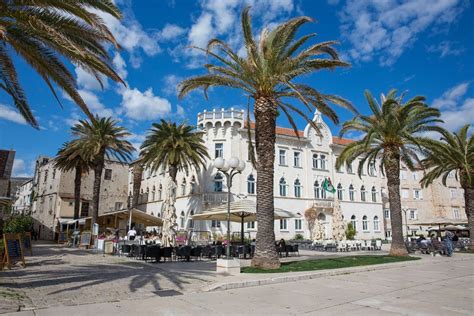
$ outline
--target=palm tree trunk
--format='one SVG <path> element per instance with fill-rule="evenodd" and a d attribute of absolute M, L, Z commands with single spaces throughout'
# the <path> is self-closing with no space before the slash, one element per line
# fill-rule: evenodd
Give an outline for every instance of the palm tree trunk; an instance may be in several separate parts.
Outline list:
<path fill-rule="evenodd" d="M 101 186 L 101 182 L 102 174 L 104 167 L 104 152 L 99 153 L 94 165 L 94 177 L 93 192 L 92 211 L 91 230 L 92 232 L 93 224 L 97 222 L 99 211 L 100 192 Z"/>
<path fill-rule="evenodd" d="M 257 173 L 257 217 L 258 229 L 256 237 L 256 243 L 255 254 L 252 260 L 252 266 L 267 269 L 276 269 L 280 267 L 280 263 L 275 244 L 274 223 L 274 170 L 275 148 L 275 132 L 277 111 L 273 99 L 262 97 L 256 100 L 254 113 L 256 121 L 255 134 L 255 139 L 257 159 L 256 167 Z"/>
<path fill-rule="evenodd" d="M 400 157 L 398 152 L 394 149 L 387 148 L 385 151 L 386 157 L 385 168 L 387 179 L 388 192 L 390 209 L 392 236 L 392 240 L 390 252 L 390 255 L 395 256 L 407 256 L 408 254 L 403 236 L 403 221 L 401 208 L 400 187 Z"/>
<path fill-rule="evenodd" d="M 80 208 L 81 196 L 80 198 L 81 192 L 81 184 L 82 168 L 81 166 L 77 166 L 75 171 L 74 188 L 74 220 L 79 219 L 80 215 Z"/>
<path fill-rule="evenodd" d="M 474 188 L 472 187 L 465 186 L 464 188 L 465 210 L 467 216 L 470 234 L 470 240 L 469 249 L 474 252 Z"/>
<path fill-rule="evenodd" d="M 133 195 L 132 200 L 131 207 L 135 208 L 137 207 L 140 193 L 141 182 L 143 173 L 143 166 L 141 162 L 142 161 L 137 161 L 133 166 Z"/>

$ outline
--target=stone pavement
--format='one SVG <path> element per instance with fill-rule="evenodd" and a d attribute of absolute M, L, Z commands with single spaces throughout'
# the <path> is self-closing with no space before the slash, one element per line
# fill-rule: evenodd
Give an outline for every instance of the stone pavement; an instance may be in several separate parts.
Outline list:
<path fill-rule="evenodd" d="M 198 292 L 166 297 L 147 297 L 142 299 L 75 306 L 59 306 L 11 314 L 16 316 L 43 315 L 91 315 L 95 314 L 110 315 L 133 315 L 137 314 L 170 315 L 354 315 L 474 315 L 474 254 L 456 254 L 453 258 L 425 256 L 414 265 L 397 266 L 377 271 L 349 273 L 302 281 L 215 292 Z"/>

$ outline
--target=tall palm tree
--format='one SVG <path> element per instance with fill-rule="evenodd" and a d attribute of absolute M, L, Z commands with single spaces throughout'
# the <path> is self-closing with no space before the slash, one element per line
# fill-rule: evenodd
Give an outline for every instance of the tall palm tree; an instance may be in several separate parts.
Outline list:
<path fill-rule="evenodd" d="M 177 171 L 186 171 L 193 168 L 199 171 L 201 167 L 205 168 L 205 161 L 209 156 L 207 149 L 202 138 L 203 132 L 196 131 L 194 127 L 184 123 L 178 124 L 161 120 L 160 123 L 153 123 L 152 127 L 147 135 L 145 140 L 141 146 L 140 158 L 145 168 L 149 168 L 152 172 L 157 170 L 161 167 L 168 169 L 168 173 L 171 179 L 176 183 Z"/>
<path fill-rule="evenodd" d="M 130 160 L 131 154 L 135 149 L 129 141 L 125 140 L 130 134 L 124 127 L 118 126 L 116 121 L 111 118 L 101 118 L 97 117 L 91 121 L 81 120 L 72 127 L 72 132 L 75 137 L 73 141 L 76 148 L 79 148 L 81 156 L 87 161 L 91 161 L 94 175 L 92 211 L 92 225 L 97 222 L 99 207 L 101 180 L 105 163 L 105 159 L 115 159 L 119 161 L 126 162 Z"/>
<path fill-rule="evenodd" d="M 82 156 L 80 152 L 80 148 L 76 148 L 74 141 L 70 141 L 63 144 L 63 145 L 59 150 L 55 158 L 55 167 L 62 171 L 68 172 L 73 171 L 75 172 L 74 185 L 74 219 L 78 219 L 80 215 L 81 190 L 82 176 L 83 174 L 88 172 L 92 167 L 91 161 L 85 160 Z"/>
<path fill-rule="evenodd" d="M 439 131 L 439 127 L 432 124 L 443 121 L 439 120 L 440 113 L 437 109 L 431 108 L 425 104 L 425 98 L 421 96 L 416 96 L 403 104 L 403 95 L 397 96 L 396 90 L 391 90 L 386 97 L 382 95 L 380 106 L 369 91 L 364 92 L 372 114 L 357 116 L 351 120 L 344 123 L 340 132 L 341 136 L 350 131 L 362 133 L 363 138 L 346 146 L 336 161 L 336 168 L 340 168 L 345 162 L 349 163 L 362 156 L 358 166 L 358 173 L 361 177 L 365 162 L 368 169 L 370 164 L 374 164 L 380 158 L 380 168 L 386 174 L 389 199 L 392 234 L 392 241 L 390 254 L 396 256 L 408 255 L 403 236 L 400 191 L 400 165 L 402 161 L 410 170 L 414 169 L 416 164 L 419 160 L 418 155 L 420 151 L 420 146 L 424 140 L 422 133 L 432 131 Z"/>
<path fill-rule="evenodd" d="M 314 129 L 319 130 L 309 117 L 307 113 L 313 113 L 315 108 L 330 118 L 333 122 L 338 123 L 338 116 L 328 103 L 333 103 L 349 109 L 354 110 L 350 103 L 338 96 L 321 93 L 309 85 L 298 83 L 297 79 L 303 75 L 310 74 L 319 70 L 332 69 L 350 65 L 340 60 L 333 46 L 337 42 L 331 41 L 314 44 L 307 48 L 306 43 L 316 34 L 310 34 L 294 39 L 300 27 L 311 20 L 308 16 L 297 17 L 277 26 L 273 30 L 263 29 L 258 42 L 253 36 L 248 7 L 242 13 L 242 26 L 246 57 L 241 57 L 225 43 L 218 39 L 211 40 L 206 49 L 198 48 L 215 60 L 217 64 L 206 64 L 209 73 L 184 80 L 179 86 L 179 94 L 181 98 L 195 89 L 202 88 L 207 99 L 207 91 L 209 87 L 220 86 L 234 88 L 240 90 L 254 100 L 256 159 L 253 155 L 253 146 L 251 142 L 251 156 L 258 174 L 257 181 L 257 218 L 258 226 L 256 250 L 252 265 L 258 267 L 272 269 L 281 266 L 275 247 L 274 222 L 274 201 L 273 197 L 275 137 L 276 119 L 279 112 L 283 112 L 291 125 L 296 130 L 296 125 L 291 115 L 293 112 L 303 117 Z M 305 105 L 302 109 L 288 101 L 295 99 Z"/>
<path fill-rule="evenodd" d="M 53 82 L 67 94 L 91 119 L 93 118 L 86 104 L 78 92 L 74 77 L 64 63 L 65 60 L 81 67 L 94 76 L 102 84 L 102 75 L 106 76 L 117 82 L 124 82 L 111 67 L 111 60 L 106 48 L 107 44 L 113 44 L 118 49 L 119 45 L 101 18 L 90 9 L 109 14 L 120 20 L 122 14 L 112 0 L 80 0 L 74 1 L 42 0 L 11 0 L 0 2 L 0 89 L 6 92 L 12 99 L 16 107 L 26 121 L 34 127 L 38 129 L 38 124 L 30 108 L 24 91 L 19 81 L 15 65 L 11 54 L 15 52 L 41 76 L 59 103 L 59 99 L 53 87 Z"/>
<path fill-rule="evenodd" d="M 440 140 L 428 139 L 423 146 L 426 148 L 426 158 L 421 161 L 423 166 L 428 171 L 421 180 L 420 183 L 425 187 L 433 183 L 435 179 L 442 177 L 442 182 L 446 187 L 446 181 L 449 174 L 454 172 L 464 191 L 465 209 L 470 229 L 470 250 L 474 249 L 474 134 L 469 135 L 469 129 L 470 125 L 466 125 L 454 134 L 444 129 L 440 131 L 442 136 Z"/>

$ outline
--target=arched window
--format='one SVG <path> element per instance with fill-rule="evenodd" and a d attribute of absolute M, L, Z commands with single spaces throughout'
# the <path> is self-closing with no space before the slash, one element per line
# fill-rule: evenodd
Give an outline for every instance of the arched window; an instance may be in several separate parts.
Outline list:
<path fill-rule="evenodd" d="M 158 196 L 158 200 L 162 200 L 162 184 L 159 185 Z"/>
<path fill-rule="evenodd" d="M 322 222 L 326 221 L 326 217 L 324 213 L 320 213 L 318 216 L 318 220 L 322 221 Z"/>
<path fill-rule="evenodd" d="M 320 155 L 320 169 L 326 170 L 326 156 L 324 155 Z"/>
<path fill-rule="evenodd" d="M 354 201 L 354 188 L 352 184 L 349 187 L 349 199 L 350 201 Z"/>
<path fill-rule="evenodd" d="M 368 231 L 368 222 L 367 217 L 365 214 L 362 219 L 362 227 L 363 231 Z"/>
<path fill-rule="evenodd" d="M 357 230 L 357 222 L 356 217 L 357 216 L 353 215 L 351 217 L 351 223 L 354 230 Z"/>
<path fill-rule="evenodd" d="M 194 228 L 194 222 L 192 218 L 192 217 L 194 214 L 194 210 L 191 210 L 190 214 L 189 223 L 189 228 Z"/>
<path fill-rule="evenodd" d="M 318 169 L 319 165 L 318 160 L 319 158 L 317 154 L 313 154 L 312 159 L 312 165 L 314 169 Z"/>
<path fill-rule="evenodd" d="M 369 164 L 369 175 L 372 176 L 376 176 L 376 168 L 375 161 L 371 161 Z"/>
<path fill-rule="evenodd" d="M 321 197 L 320 190 L 320 186 L 318 181 L 316 180 L 314 183 L 314 195 L 316 199 L 320 199 Z"/>
<path fill-rule="evenodd" d="M 222 192 L 223 190 L 223 178 L 221 174 L 219 173 L 217 173 L 214 178 L 214 191 L 217 192 Z"/>
<path fill-rule="evenodd" d="M 343 189 L 341 184 L 340 182 L 337 186 L 337 196 L 338 200 L 343 200 Z"/>
<path fill-rule="evenodd" d="M 250 174 L 247 179 L 247 190 L 248 194 L 255 194 L 255 179 L 253 175 L 251 174 Z"/>
<path fill-rule="evenodd" d="M 196 192 L 196 183 L 195 176 L 192 176 L 190 184 L 191 185 L 191 189 L 190 194 L 195 194 Z"/>
<path fill-rule="evenodd" d="M 280 197 L 281 196 L 286 196 L 287 194 L 287 187 L 286 180 L 282 177 L 279 182 Z"/>
<path fill-rule="evenodd" d="M 362 185 L 360 190 L 362 191 L 360 191 L 361 197 L 361 201 L 365 202 L 366 200 L 366 192 L 365 187 L 366 186 Z"/>
<path fill-rule="evenodd" d="M 149 201 L 149 193 L 150 191 L 148 187 L 147 188 L 146 190 L 145 203 L 148 203 Z"/>
<path fill-rule="evenodd" d="M 156 188 L 157 187 L 153 186 L 152 191 L 152 201 L 155 201 L 156 193 Z"/>
<path fill-rule="evenodd" d="M 294 191 L 295 197 L 301 197 L 301 184 L 299 180 L 300 179 L 296 179 L 294 183 Z"/>
<path fill-rule="evenodd" d="M 183 210 L 180 214 L 180 224 L 182 225 L 180 225 L 183 229 L 185 226 L 185 214 Z"/>
<path fill-rule="evenodd" d="M 371 190 L 372 202 L 377 202 L 377 194 L 375 186 L 373 186 Z"/>
<path fill-rule="evenodd" d="M 138 202 L 139 204 L 144 203 L 144 192 L 142 188 L 140 191 L 140 195 L 138 200 L 139 200 Z"/>
<path fill-rule="evenodd" d="M 380 231 L 380 225 L 378 216 L 374 216 L 373 223 L 374 232 L 375 231 L 377 232 Z"/>
<path fill-rule="evenodd" d="M 186 195 L 186 180 L 184 177 L 181 185 L 181 195 L 184 196 Z"/>

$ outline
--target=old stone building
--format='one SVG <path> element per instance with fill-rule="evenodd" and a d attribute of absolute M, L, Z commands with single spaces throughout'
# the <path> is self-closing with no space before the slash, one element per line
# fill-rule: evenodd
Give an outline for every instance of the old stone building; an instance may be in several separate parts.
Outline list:
<path fill-rule="evenodd" d="M 7 201 L 11 201 L 11 178 L 15 153 L 15 151 L 11 150 L 0 150 L 0 198 Z M 0 218 L 3 218 L 6 206 L 0 204 Z"/>
<path fill-rule="evenodd" d="M 31 186 L 32 203 L 31 208 L 31 214 L 35 221 L 36 229 L 41 239 L 54 239 L 57 232 L 61 230 L 61 225 L 73 219 L 74 211 L 74 172 L 63 172 L 55 167 L 52 159 L 45 157 L 40 157 L 36 162 L 35 172 Z M 101 189 L 99 214 L 101 214 L 122 209 L 126 207 L 128 186 L 127 182 L 128 164 L 118 163 L 120 162 L 107 161 L 103 172 Z M 81 194 L 80 217 L 87 217 L 91 215 L 92 208 L 93 176 L 93 171 L 83 174 L 81 189 Z"/>

